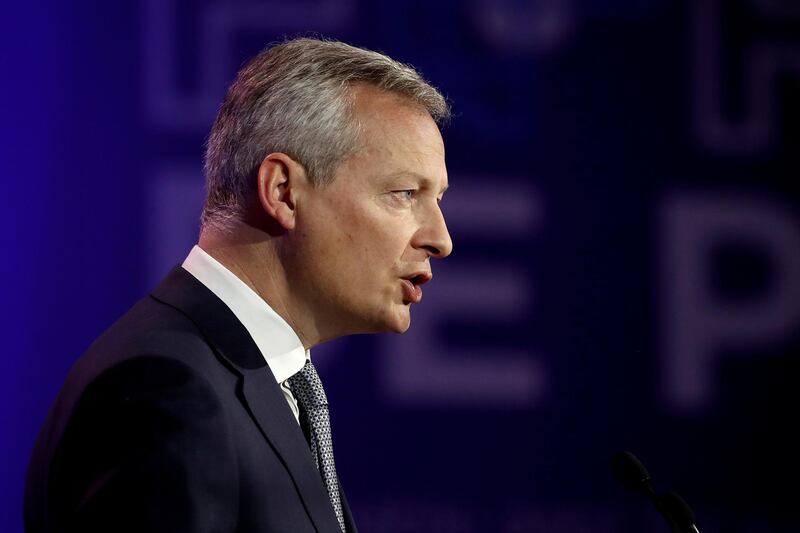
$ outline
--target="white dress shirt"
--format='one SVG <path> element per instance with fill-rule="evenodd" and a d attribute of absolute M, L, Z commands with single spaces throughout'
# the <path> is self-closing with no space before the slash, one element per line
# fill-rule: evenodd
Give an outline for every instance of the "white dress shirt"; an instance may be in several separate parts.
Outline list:
<path fill-rule="evenodd" d="M 196 244 L 182 264 L 184 268 L 224 302 L 249 333 L 267 363 L 287 400 L 295 417 L 299 422 L 299 411 L 296 399 L 292 393 L 286 380 L 301 370 L 305 363 L 310 357 L 310 351 L 304 348 L 298 336 L 285 320 L 280 316 L 255 292 L 234 274 Z"/>

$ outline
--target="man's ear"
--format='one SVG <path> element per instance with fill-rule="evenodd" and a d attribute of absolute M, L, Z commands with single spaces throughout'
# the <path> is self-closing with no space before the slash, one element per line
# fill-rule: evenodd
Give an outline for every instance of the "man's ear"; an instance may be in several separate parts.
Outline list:
<path fill-rule="evenodd" d="M 294 229 L 296 222 L 296 203 L 298 192 L 308 183 L 304 167 L 286 154 L 275 152 L 266 156 L 258 169 L 257 182 L 257 191 L 260 207 L 280 226 L 286 230 Z"/>

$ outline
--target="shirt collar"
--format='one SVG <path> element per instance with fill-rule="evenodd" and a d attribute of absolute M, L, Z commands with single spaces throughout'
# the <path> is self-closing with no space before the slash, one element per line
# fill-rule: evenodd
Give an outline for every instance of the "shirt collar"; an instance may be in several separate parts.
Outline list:
<path fill-rule="evenodd" d="M 282 382 L 301 370 L 305 363 L 310 357 L 310 351 L 304 348 L 298 336 L 285 320 L 279 315 L 255 292 L 239 278 L 196 244 L 181 265 L 184 268 L 223 301 L 247 330 L 268 364 L 278 383 Z"/>

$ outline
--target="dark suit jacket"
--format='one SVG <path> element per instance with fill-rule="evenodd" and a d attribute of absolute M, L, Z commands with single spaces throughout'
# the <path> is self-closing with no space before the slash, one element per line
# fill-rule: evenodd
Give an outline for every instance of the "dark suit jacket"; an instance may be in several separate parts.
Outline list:
<path fill-rule="evenodd" d="M 73 367 L 41 431 L 29 467 L 25 498 L 25 523 L 28 532 L 294 532 L 338 533 L 340 529 L 321 477 L 302 432 L 268 366 L 249 334 L 224 303 L 183 268 L 176 267 L 151 295 L 141 300 L 94 342 Z M 357 531 L 342 490 L 342 500 L 348 532 Z"/>

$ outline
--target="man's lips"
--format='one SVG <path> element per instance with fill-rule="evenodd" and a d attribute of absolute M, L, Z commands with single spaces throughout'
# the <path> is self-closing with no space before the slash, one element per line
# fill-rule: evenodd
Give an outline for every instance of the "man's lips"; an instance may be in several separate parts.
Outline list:
<path fill-rule="evenodd" d="M 418 304 L 422 299 L 422 290 L 421 285 L 428 282 L 432 279 L 432 274 L 427 271 L 422 271 L 418 272 L 415 272 L 403 277 L 401 280 L 403 288 L 404 298 L 404 302 Z"/>
<path fill-rule="evenodd" d="M 409 280 L 403 278 L 402 282 L 404 297 L 404 303 L 413 303 L 415 304 L 420 302 L 422 298 L 422 290 L 420 286 L 414 284 Z"/>

